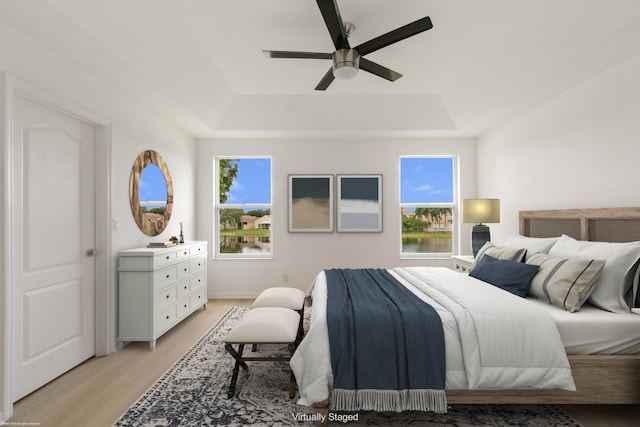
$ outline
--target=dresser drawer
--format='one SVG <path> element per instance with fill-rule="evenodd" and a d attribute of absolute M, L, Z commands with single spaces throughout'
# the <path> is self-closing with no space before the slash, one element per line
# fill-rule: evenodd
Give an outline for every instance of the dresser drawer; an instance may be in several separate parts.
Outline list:
<path fill-rule="evenodd" d="M 180 280 L 185 278 L 189 276 L 190 274 L 190 261 L 186 261 L 179 263 L 177 266 L 177 279 Z"/>
<path fill-rule="evenodd" d="M 191 248 L 190 249 L 190 254 L 192 255 L 201 254 L 205 254 L 207 253 L 206 244 L 200 244 L 202 245 L 195 246 Z"/>
<path fill-rule="evenodd" d="M 155 278 L 154 280 L 156 289 L 161 289 L 167 286 L 173 284 L 177 279 L 176 272 L 176 268 L 174 265 L 173 267 L 169 267 L 158 271 L 154 274 Z"/>
<path fill-rule="evenodd" d="M 177 255 L 175 251 L 171 252 L 169 252 L 155 256 L 154 258 L 154 262 L 156 266 L 161 267 L 174 261 L 177 259 Z"/>
<path fill-rule="evenodd" d="M 177 299 L 177 290 L 176 286 L 172 286 L 164 289 L 156 293 L 156 311 L 161 311 L 166 307 L 170 305 L 175 303 Z"/>
<path fill-rule="evenodd" d="M 177 258 L 179 259 L 188 257 L 191 253 L 191 248 L 183 247 L 181 247 L 181 248 L 177 250 Z"/>
<path fill-rule="evenodd" d="M 205 294 L 206 290 L 207 289 L 203 288 L 199 290 L 192 293 L 190 298 L 191 302 L 191 308 L 193 309 L 206 303 L 207 301 L 206 296 Z"/>
<path fill-rule="evenodd" d="M 190 269 L 191 273 L 195 273 L 198 271 L 203 270 L 205 265 L 206 265 L 206 255 L 202 255 L 194 258 L 190 260 Z"/>
<path fill-rule="evenodd" d="M 191 298 L 187 297 L 178 301 L 177 306 L 177 318 L 179 319 L 183 317 L 188 314 L 191 310 L 190 309 L 190 299 Z"/>
<path fill-rule="evenodd" d="M 190 290 L 194 290 L 205 286 L 205 279 L 206 275 L 204 272 L 197 275 L 190 279 Z"/>
<path fill-rule="evenodd" d="M 177 308 L 175 304 L 169 308 L 156 315 L 156 321 L 155 327 L 156 334 L 172 326 L 177 319 Z"/>
<path fill-rule="evenodd" d="M 177 298 L 180 299 L 183 297 L 187 296 L 190 292 L 190 281 L 188 280 L 184 280 L 186 281 L 181 282 L 176 286 L 177 290 Z"/>

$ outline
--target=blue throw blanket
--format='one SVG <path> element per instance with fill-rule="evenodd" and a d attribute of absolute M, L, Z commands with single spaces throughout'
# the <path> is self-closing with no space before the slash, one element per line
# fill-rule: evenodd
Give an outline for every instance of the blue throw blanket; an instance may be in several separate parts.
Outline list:
<path fill-rule="evenodd" d="M 326 269 L 328 299 L 327 314 L 331 360 L 334 378 L 331 405 L 334 410 L 353 411 L 361 410 L 392 411 L 417 410 L 444 413 L 447 409 L 446 397 L 444 392 L 446 371 L 444 334 L 440 317 L 432 307 L 418 298 L 384 269 Z"/>

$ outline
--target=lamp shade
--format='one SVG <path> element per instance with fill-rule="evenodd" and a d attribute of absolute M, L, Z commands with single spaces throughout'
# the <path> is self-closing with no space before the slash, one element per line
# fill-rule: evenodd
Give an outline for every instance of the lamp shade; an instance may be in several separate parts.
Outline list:
<path fill-rule="evenodd" d="M 478 224 L 485 223 L 500 223 L 500 199 L 464 199 L 462 213 L 464 223 L 474 223 Z"/>

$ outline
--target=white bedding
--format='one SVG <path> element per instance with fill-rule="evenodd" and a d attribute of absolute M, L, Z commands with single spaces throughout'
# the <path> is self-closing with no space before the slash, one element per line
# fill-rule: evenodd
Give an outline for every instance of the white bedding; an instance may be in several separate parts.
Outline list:
<path fill-rule="evenodd" d="M 553 319 L 557 326 L 567 354 L 572 355 L 603 354 L 613 355 L 640 354 L 640 315 L 630 313 L 626 314 L 609 312 L 588 304 L 583 305 L 578 312 L 571 313 L 534 298 L 527 298 L 528 301 L 546 311 Z"/>
<path fill-rule="evenodd" d="M 413 267 L 409 268 L 395 268 L 390 271 L 396 278 L 419 297 L 433 306 L 441 317 L 445 336 L 447 370 L 446 389 L 516 389 L 541 388 L 575 390 L 570 368 L 558 330 L 551 316 L 543 309 L 521 298 L 478 280 L 446 268 Z M 329 396 L 332 385 L 332 377 L 326 316 L 326 282 L 324 272 L 320 272 L 312 286 L 313 307 L 310 328 L 290 362 L 298 383 L 301 396 L 298 403 L 308 405 L 322 401 Z"/>

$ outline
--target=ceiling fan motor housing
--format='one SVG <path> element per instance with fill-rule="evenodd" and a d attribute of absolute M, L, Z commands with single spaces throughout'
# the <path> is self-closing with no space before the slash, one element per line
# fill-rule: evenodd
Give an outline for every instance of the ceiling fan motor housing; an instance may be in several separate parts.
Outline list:
<path fill-rule="evenodd" d="M 333 74 L 335 78 L 343 80 L 353 79 L 357 75 L 359 70 L 360 56 L 357 50 L 353 49 L 339 49 L 334 52 L 332 56 L 333 64 Z"/>

